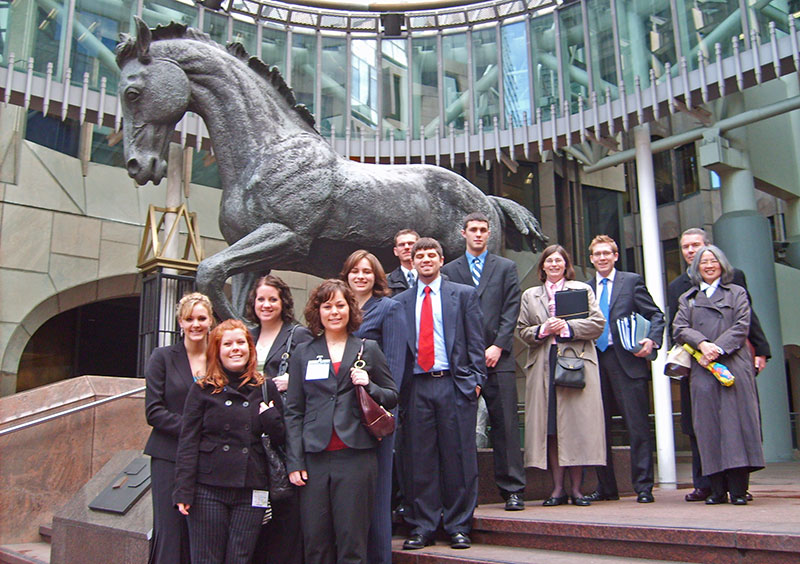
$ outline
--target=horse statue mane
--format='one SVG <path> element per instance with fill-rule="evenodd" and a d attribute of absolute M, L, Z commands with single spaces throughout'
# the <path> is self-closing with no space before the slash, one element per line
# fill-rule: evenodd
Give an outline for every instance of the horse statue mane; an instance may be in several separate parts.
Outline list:
<path fill-rule="evenodd" d="M 119 97 L 122 106 L 125 162 L 129 174 L 140 184 L 157 183 L 166 175 L 168 147 L 177 123 L 189 109 L 204 117 L 219 168 L 223 191 L 220 203 L 219 228 L 229 247 L 201 261 L 197 273 L 197 288 L 211 298 L 221 318 L 241 317 L 244 296 L 257 276 L 272 269 L 297 271 L 321 277 L 337 276 L 345 257 L 357 249 L 367 249 L 388 265 L 395 260 L 391 252 L 395 232 L 408 227 L 441 242 L 446 260 L 464 253 L 461 223 L 468 214 L 480 211 L 488 217 L 492 231 L 488 250 L 499 253 L 503 244 L 514 250 L 534 249 L 547 240 L 531 212 L 513 200 L 485 194 L 467 180 L 446 168 L 424 164 L 388 165 L 356 162 L 339 155 L 314 127 L 314 119 L 304 106 L 299 105 L 277 68 L 271 68 L 236 44 L 223 48 L 201 32 L 177 23 L 151 30 L 136 17 L 137 38 L 124 36 L 116 52 L 120 68 Z M 232 276 L 237 308 L 226 296 L 223 288 Z"/>
<path fill-rule="evenodd" d="M 304 104 L 298 104 L 293 91 L 286 83 L 278 67 L 274 66 L 270 67 L 256 56 L 250 56 L 241 42 L 231 42 L 224 48 L 227 52 L 248 65 L 258 75 L 270 83 L 285 100 L 294 111 L 311 127 L 315 129 L 315 119 Z M 224 49 L 206 33 L 178 22 L 172 22 L 165 26 L 159 25 L 151 31 L 152 41 L 175 39 L 190 39 L 202 42 L 219 49 Z M 123 32 L 120 37 L 121 41 L 117 46 L 115 51 L 117 64 L 121 69 L 127 61 L 138 58 L 137 39 Z"/>

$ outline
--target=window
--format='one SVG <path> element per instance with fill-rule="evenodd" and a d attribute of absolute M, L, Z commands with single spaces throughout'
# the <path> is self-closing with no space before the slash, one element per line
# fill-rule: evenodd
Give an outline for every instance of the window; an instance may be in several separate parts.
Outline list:
<path fill-rule="evenodd" d="M 69 119 L 63 122 L 59 119 L 48 117 L 37 111 L 28 111 L 25 138 L 30 141 L 74 157 L 78 156 L 80 133 L 80 126 L 75 120 Z"/>
<path fill-rule="evenodd" d="M 605 234 L 614 239 L 620 247 L 624 247 L 621 235 L 620 194 L 614 191 L 583 185 L 583 205 L 585 240 L 588 244 L 596 235 Z"/>

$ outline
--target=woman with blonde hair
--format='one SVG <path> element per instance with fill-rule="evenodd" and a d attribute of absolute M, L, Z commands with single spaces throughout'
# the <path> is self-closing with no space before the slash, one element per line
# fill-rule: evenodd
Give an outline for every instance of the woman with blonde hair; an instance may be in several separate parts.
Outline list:
<path fill-rule="evenodd" d="M 281 398 L 273 382 L 267 381 L 268 398 L 262 396 L 263 376 L 257 371 L 255 347 L 247 327 L 240 321 L 231 319 L 223 322 L 212 331 L 207 350 L 207 372 L 190 390 L 186 400 L 176 462 L 176 484 L 173 500 L 181 513 L 188 516 L 192 564 L 248 564 L 252 558 L 267 504 L 269 487 L 265 454 L 261 440 L 262 433 L 270 436 L 273 444 L 279 445 L 285 442 Z"/>
<path fill-rule="evenodd" d="M 176 306 L 176 315 L 183 338 L 173 345 L 156 348 L 152 353 L 145 367 L 146 390 L 145 395 L 146 420 L 153 428 L 144 450 L 151 458 L 151 487 L 153 506 L 153 535 L 150 545 L 149 564 L 185 564 L 190 562 L 188 529 L 185 517 L 180 514 L 172 502 L 172 493 L 174 488 L 175 462 L 185 400 L 194 380 L 204 375 L 206 371 L 206 349 L 209 331 L 213 324 L 213 309 L 209 299 L 201 293 L 194 292 L 185 295 Z"/>

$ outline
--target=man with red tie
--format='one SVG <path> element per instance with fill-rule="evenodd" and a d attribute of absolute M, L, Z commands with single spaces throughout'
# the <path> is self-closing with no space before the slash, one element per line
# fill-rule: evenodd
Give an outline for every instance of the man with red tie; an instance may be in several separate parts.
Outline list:
<path fill-rule="evenodd" d="M 414 266 L 417 272 L 417 285 L 395 296 L 403 307 L 410 330 L 407 351 L 409 357 L 408 370 L 401 393 L 406 419 L 403 423 L 410 473 L 408 498 L 411 502 L 411 512 L 404 517 L 412 527 L 411 535 L 402 546 L 406 550 L 419 549 L 432 544 L 439 522 L 450 537 L 452 549 L 469 548 L 472 516 L 477 501 L 478 475 L 475 431 L 478 396 L 486 378 L 482 317 L 476 288 L 442 279 L 439 273 L 444 261 L 441 245 L 434 239 L 421 237 L 414 246 L 412 252 Z"/>

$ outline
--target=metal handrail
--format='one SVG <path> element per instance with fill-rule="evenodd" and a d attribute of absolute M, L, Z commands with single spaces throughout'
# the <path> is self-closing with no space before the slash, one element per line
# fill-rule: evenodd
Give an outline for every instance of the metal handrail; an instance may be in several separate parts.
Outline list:
<path fill-rule="evenodd" d="M 60 417 L 68 415 L 115 401 L 122 398 L 127 397 L 146 390 L 146 386 L 143 386 L 112 396 L 75 407 L 31 421 L 0 430 L 0 437 L 4 436 L 8 434 L 54 420 Z"/>

